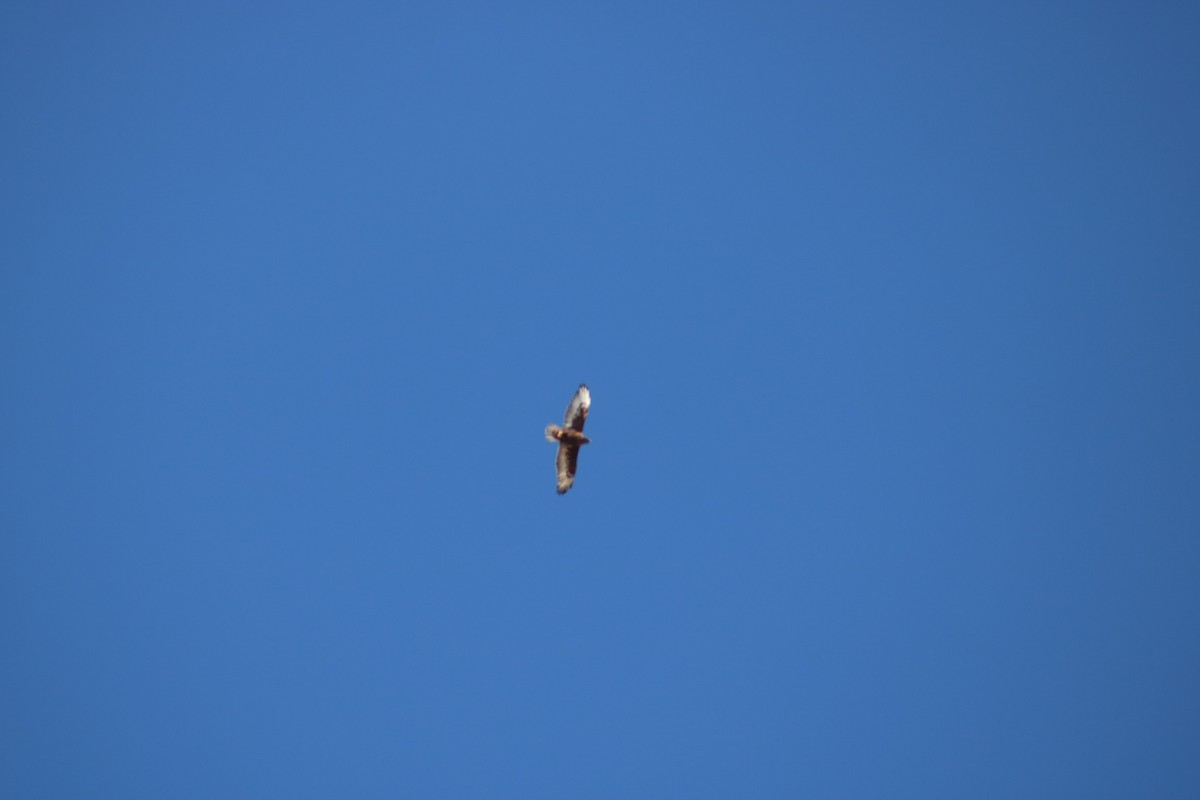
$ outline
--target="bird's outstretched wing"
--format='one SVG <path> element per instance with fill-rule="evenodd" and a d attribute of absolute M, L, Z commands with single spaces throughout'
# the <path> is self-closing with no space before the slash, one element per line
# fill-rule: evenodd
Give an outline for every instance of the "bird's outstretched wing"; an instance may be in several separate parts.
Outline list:
<path fill-rule="evenodd" d="M 566 442 L 560 442 L 558 449 L 556 461 L 557 473 L 557 493 L 562 494 L 569 490 L 573 484 L 577 467 L 577 460 L 580 447 L 578 444 L 570 444 Z"/>
<path fill-rule="evenodd" d="M 590 392 L 586 384 L 581 384 L 569 404 L 564 416 L 564 427 L 582 432 L 590 405 Z"/>

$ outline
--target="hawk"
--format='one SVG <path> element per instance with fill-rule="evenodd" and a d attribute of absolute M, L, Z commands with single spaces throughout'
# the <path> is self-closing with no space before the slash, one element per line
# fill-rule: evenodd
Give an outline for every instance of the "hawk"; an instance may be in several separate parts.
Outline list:
<path fill-rule="evenodd" d="M 570 402 L 565 414 L 563 427 L 551 423 L 546 427 L 545 434 L 548 441 L 557 441 L 559 445 L 556 459 L 557 477 L 557 493 L 561 495 L 570 489 L 574 481 L 580 447 L 591 441 L 582 433 L 590 405 L 590 393 L 586 384 L 581 384 Z"/>

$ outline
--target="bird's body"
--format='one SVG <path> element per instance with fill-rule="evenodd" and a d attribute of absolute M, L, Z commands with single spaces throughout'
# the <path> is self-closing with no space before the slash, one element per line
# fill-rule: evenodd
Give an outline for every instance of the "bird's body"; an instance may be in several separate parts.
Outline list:
<path fill-rule="evenodd" d="M 571 401 L 565 413 L 563 426 L 552 424 L 547 426 L 545 433 L 547 440 L 558 442 L 559 446 L 556 460 L 557 484 L 557 493 L 562 494 L 569 490 L 573 484 L 576 471 L 579 449 L 582 445 L 590 443 L 590 439 L 583 434 L 583 429 L 590 406 L 590 392 L 586 384 L 581 384 Z"/>
<path fill-rule="evenodd" d="M 590 443 L 590 439 L 577 431 L 568 429 L 564 429 L 557 425 L 552 424 L 546 427 L 546 436 L 548 441 L 558 441 L 563 443 L 580 445 Z"/>

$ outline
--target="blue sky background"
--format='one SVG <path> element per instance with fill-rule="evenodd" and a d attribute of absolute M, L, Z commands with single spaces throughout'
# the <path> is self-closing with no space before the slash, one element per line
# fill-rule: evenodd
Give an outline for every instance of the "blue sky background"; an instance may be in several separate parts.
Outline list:
<path fill-rule="evenodd" d="M 11 798 L 514 797 L 1194 798 L 1200 794 L 1200 51 L 1200 11 L 1191 3 L 846 4 L 7 3 L 0 10 L 0 687 L 0 781 Z M 575 489 L 555 496 L 552 447 L 541 436 L 584 380 L 594 401 Z"/>

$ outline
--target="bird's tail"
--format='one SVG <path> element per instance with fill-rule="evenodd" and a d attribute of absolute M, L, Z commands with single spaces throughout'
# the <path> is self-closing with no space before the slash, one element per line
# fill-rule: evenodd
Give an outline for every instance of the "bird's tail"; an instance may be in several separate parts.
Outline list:
<path fill-rule="evenodd" d="M 558 437 L 557 434 L 561 432 L 560 426 L 553 424 L 549 424 L 545 430 L 545 434 L 547 441 L 558 441 Z"/>

